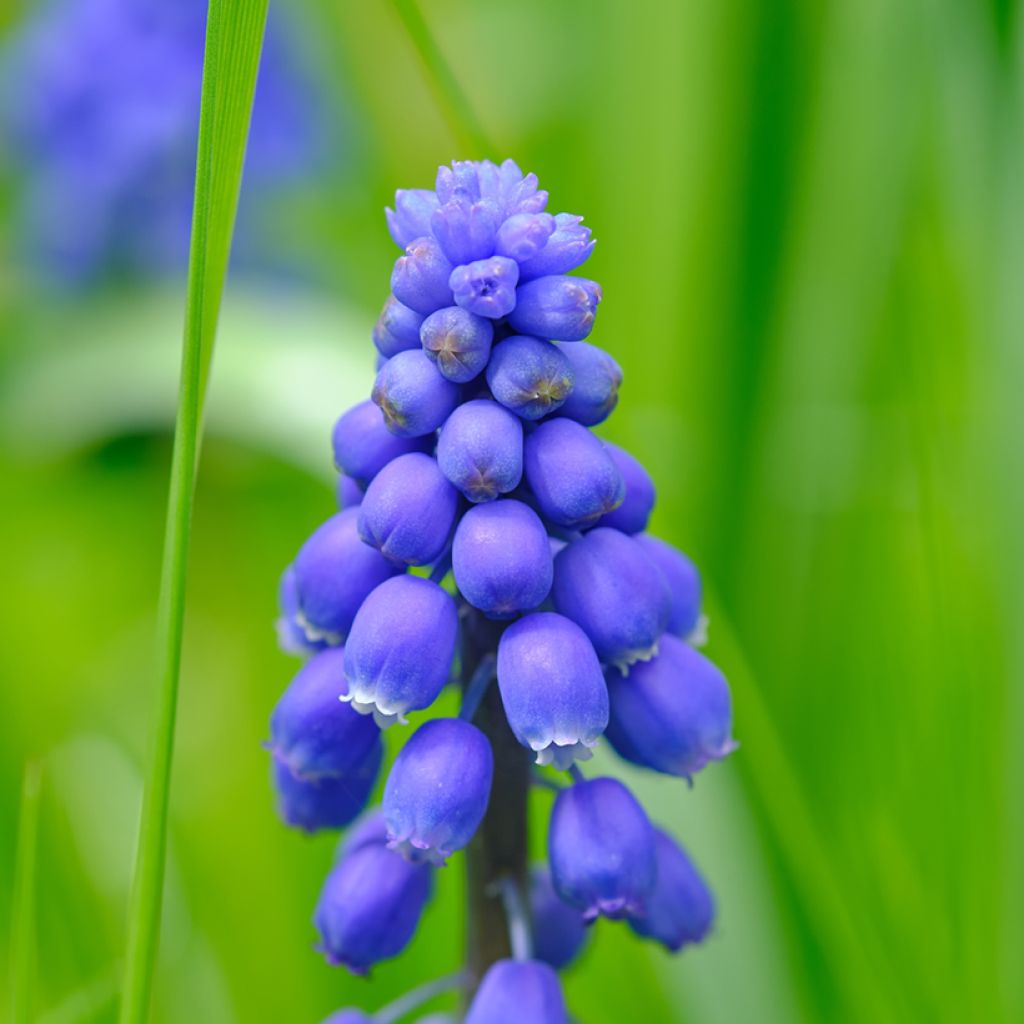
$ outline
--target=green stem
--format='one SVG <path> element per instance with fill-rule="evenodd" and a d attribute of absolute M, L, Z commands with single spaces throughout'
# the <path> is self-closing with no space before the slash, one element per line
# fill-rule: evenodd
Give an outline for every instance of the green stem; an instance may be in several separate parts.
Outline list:
<path fill-rule="evenodd" d="M 33 1018 L 32 1000 L 35 974 L 36 876 L 41 770 L 38 762 L 30 761 L 25 766 L 20 806 L 13 889 L 11 932 L 11 968 L 12 1024 L 28 1024 Z"/>
<path fill-rule="evenodd" d="M 181 663 L 187 568 L 206 383 L 227 264 L 266 11 L 266 0 L 209 0 L 200 112 L 195 191 L 178 408 L 174 440 L 157 619 L 160 690 L 145 784 L 129 918 L 124 986 L 119 1019 L 122 1024 L 142 1024 L 147 1019 L 159 936 L 166 860 L 169 798 Z"/>
<path fill-rule="evenodd" d="M 436 102 L 452 133 L 460 145 L 469 151 L 466 156 L 499 158 L 484 128 L 430 30 L 415 0 L 393 0 L 396 10 L 426 70 L 428 83 Z"/>

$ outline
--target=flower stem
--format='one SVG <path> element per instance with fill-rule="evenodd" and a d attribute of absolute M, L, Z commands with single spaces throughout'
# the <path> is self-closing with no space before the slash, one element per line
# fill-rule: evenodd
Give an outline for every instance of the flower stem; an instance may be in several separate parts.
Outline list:
<path fill-rule="evenodd" d="M 527 811 L 530 782 L 529 753 L 515 739 L 506 721 L 498 689 L 492 686 L 487 689 L 474 720 L 490 741 L 494 756 L 494 777 L 487 813 L 467 851 L 467 902 L 466 963 L 471 976 L 469 997 L 492 964 L 512 955 L 509 927 L 501 889 L 506 879 L 523 891 L 527 877 Z M 475 616 L 466 621 L 463 672 L 464 686 L 469 681 L 484 658 L 496 651 L 503 625 Z"/>
<path fill-rule="evenodd" d="M 530 959 L 532 955 L 532 940 L 528 908 L 519 885 L 510 878 L 505 878 L 502 883 L 502 895 L 509 926 L 510 943 L 514 959 L 522 961 Z"/>
<path fill-rule="evenodd" d="M 457 972 L 425 983 L 416 987 L 373 1014 L 374 1024 L 393 1024 L 406 1015 L 418 1009 L 426 1002 L 443 993 L 465 986 L 467 979 L 466 972 Z"/>
<path fill-rule="evenodd" d="M 462 703 L 459 716 L 463 721 L 472 722 L 486 692 L 494 678 L 496 658 L 493 654 L 485 654 L 464 687 Z"/>

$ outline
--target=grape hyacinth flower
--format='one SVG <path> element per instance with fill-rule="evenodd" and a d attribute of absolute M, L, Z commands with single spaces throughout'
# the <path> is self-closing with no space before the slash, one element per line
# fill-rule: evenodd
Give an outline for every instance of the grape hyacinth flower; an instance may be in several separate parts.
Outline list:
<path fill-rule="evenodd" d="M 616 361 L 589 340 L 601 292 L 595 283 L 569 275 L 588 258 L 595 242 L 577 215 L 547 213 L 548 195 L 512 162 L 458 162 L 439 170 L 434 188 L 399 191 L 386 223 L 401 252 L 372 338 L 381 362 L 371 397 L 339 417 L 332 438 L 342 511 L 314 534 L 281 580 L 279 633 L 285 649 L 309 659 L 273 712 L 270 742 L 283 815 L 303 828 L 339 827 L 361 814 L 380 766 L 383 730 L 424 711 L 414 730 L 389 729 L 399 746 L 384 788 L 381 808 L 359 818 L 328 877 L 315 919 L 328 960 L 360 973 L 405 948 L 427 899 L 431 873 L 465 850 L 474 941 L 467 950 L 468 974 L 453 983 L 468 988 L 468 1024 L 569 1021 L 557 973 L 573 961 L 596 917 L 627 921 L 634 932 L 674 950 L 704 939 L 714 911 L 709 889 L 674 839 L 653 827 L 638 800 L 614 777 L 584 778 L 580 768 L 603 738 L 627 761 L 685 778 L 733 750 L 729 690 L 718 668 L 688 645 L 699 633 L 701 579 L 687 557 L 647 532 L 657 490 L 640 460 L 590 431 L 616 408 L 623 375 Z M 548 833 L 548 866 L 526 864 L 528 805 L 532 788 L 556 789 Z M 450 682 L 462 690 L 459 714 L 430 712 Z M 419 1005 L 416 989 L 394 1005 L 407 1015 Z M 388 1007 L 368 1019 L 390 1020 Z"/>

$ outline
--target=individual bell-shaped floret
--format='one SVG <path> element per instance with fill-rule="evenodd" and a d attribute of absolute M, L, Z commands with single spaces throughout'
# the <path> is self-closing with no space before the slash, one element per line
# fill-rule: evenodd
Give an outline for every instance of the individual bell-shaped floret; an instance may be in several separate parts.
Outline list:
<path fill-rule="evenodd" d="M 290 826 L 312 833 L 324 829 L 335 830 L 344 828 L 363 811 L 376 782 L 383 756 L 383 745 L 378 738 L 362 762 L 345 774 L 308 779 L 296 776 L 287 765 L 277 760 L 273 761 L 272 775 L 277 795 L 278 811 L 283 821 Z"/>
<path fill-rule="evenodd" d="M 596 243 L 591 237 L 591 230 L 582 224 L 582 217 L 567 213 L 560 213 L 555 216 L 555 230 L 542 249 L 532 258 L 520 261 L 520 279 L 524 281 L 546 276 L 564 274 L 580 266 L 589 258 Z"/>
<path fill-rule="evenodd" d="M 656 495 L 654 483 L 644 466 L 632 454 L 609 442 L 606 446 L 625 482 L 625 496 L 621 505 L 600 519 L 600 526 L 613 528 L 630 535 L 642 532 L 646 527 L 655 503 Z"/>
<path fill-rule="evenodd" d="M 495 203 L 487 199 L 475 201 L 465 195 L 451 198 L 436 210 L 431 217 L 431 230 L 449 261 L 454 266 L 485 259 L 494 254 L 496 233 L 501 220 L 501 215 Z"/>
<path fill-rule="evenodd" d="M 349 699 L 359 713 L 372 714 L 379 725 L 386 728 L 408 712 L 429 707 L 447 683 L 455 649 L 458 627 L 455 603 L 451 596 L 431 581 L 413 576 L 399 576 L 386 581 L 369 595 L 357 613 L 345 649 L 345 670 L 349 685 Z"/>
<path fill-rule="evenodd" d="M 548 868 L 537 864 L 531 871 L 529 893 L 534 957 L 548 964 L 556 970 L 562 970 L 576 958 L 585 942 L 588 932 L 579 910 L 566 904 L 555 892 Z"/>
<path fill-rule="evenodd" d="M 279 646 L 286 653 L 299 656 L 308 656 L 328 646 L 324 639 L 311 640 L 302 624 L 294 567 L 289 565 L 282 575 L 279 586 L 279 606 L 280 614 L 275 624 Z"/>
<path fill-rule="evenodd" d="M 698 628 L 701 617 L 701 598 L 702 590 L 700 574 L 688 557 L 668 543 L 649 534 L 642 534 L 635 538 L 643 547 L 665 577 L 671 593 L 671 611 L 667 631 L 683 639 L 690 639 Z"/>
<path fill-rule="evenodd" d="M 656 829 L 655 842 L 657 869 L 657 880 L 644 917 L 630 918 L 630 926 L 639 935 L 656 940 L 672 952 L 677 952 L 686 945 L 700 943 L 708 934 L 713 922 L 715 911 L 713 895 L 684 850 L 666 833 Z"/>
<path fill-rule="evenodd" d="M 500 256 L 494 256 L 455 267 L 449 278 L 449 287 L 457 305 L 479 316 L 494 319 L 506 316 L 515 306 L 517 300 L 518 264 L 513 260 Z"/>
<path fill-rule="evenodd" d="M 348 829 L 338 847 L 335 859 L 339 860 L 363 846 L 370 844 L 386 845 L 387 839 L 387 831 L 382 810 L 378 805 L 366 811 Z"/>
<path fill-rule="evenodd" d="M 357 526 L 359 509 L 351 509 L 336 513 L 312 534 L 299 551 L 294 563 L 296 592 L 299 608 L 299 620 L 311 639 L 321 639 L 333 645 L 343 642 L 364 599 L 377 586 L 400 570 L 360 538 Z"/>
<path fill-rule="evenodd" d="M 443 554 L 449 542 L 458 506 L 458 492 L 442 473 L 435 459 L 423 453 L 410 453 L 392 461 L 372 481 L 358 510 L 358 530 L 364 542 L 379 550 L 389 561 L 402 565 L 424 565 L 433 563 Z"/>
<path fill-rule="evenodd" d="M 335 464 L 339 470 L 357 482 L 361 487 L 365 487 L 382 468 L 399 455 L 427 449 L 431 439 L 423 437 L 400 437 L 389 430 L 380 408 L 370 399 L 356 405 L 341 416 L 335 425 L 332 438 Z"/>
<path fill-rule="evenodd" d="M 432 433 L 442 425 L 458 403 L 459 389 L 457 385 L 443 376 L 434 363 L 422 349 L 403 351 L 387 361 L 380 369 L 375 380 L 371 397 L 381 411 L 388 430 L 400 437 L 418 437 Z"/>
<path fill-rule="evenodd" d="M 577 529 L 592 525 L 603 515 L 617 507 L 624 499 L 625 485 L 621 475 L 603 443 L 586 428 L 575 421 L 559 417 L 542 423 L 524 441 L 524 475 L 535 496 L 542 514 L 557 525 Z"/>
<path fill-rule="evenodd" d="M 343 965 L 356 974 L 364 974 L 378 962 L 394 957 L 403 951 L 413 935 L 431 891 L 432 876 L 430 867 L 409 862 L 383 845 L 367 844 L 353 851 L 333 866 L 327 878 L 315 910 L 314 924 L 320 935 L 320 948 L 330 965 Z"/>
<path fill-rule="evenodd" d="M 452 550 L 455 583 L 464 598 L 490 618 L 506 619 L 539 606 L 548 595 L 553 577 L 553 564 L 548 537 L 540 518 L 526 505 L 510 498 L 473 506 L 462 518 L 456 530 Z"/>
<path fill-rule="evenodd" d="M 523 468 L 523 431 L 521 419 L 494 401 L 482 399 L 467 402 L 456 408 L 440 431 L 437 446 L 437 462 L 442 472 L 472 502 L 487 502 L 513 490 L 520 484 Z"/>
<path fill-rule="evenodd" d="M 391 277 L 391 288 L 396 299 L 409 308 L 425 316 L 441 308 L 452 305 L 454 300 L 448 281 L 454 269 L 434 237 L 420 237 L 407 244 L 404 255 L 396 261 Z"/>
<path fill-rule="evenodd" d="M 336 489 L 336 493 L 339 510 L 356 507 L 361 503 L 364 494 L 363 490 L 353 478 L 344 474 L 339 474 Z"/>
<path fill-rule="evenodd" d="M 422 189 L 409 189 L 396 191 L 394 210 L 387 208 L 385 214 L 389 231 L 394 241 L 403 250 L 413 241 L 429 234 L 432 214 L 440 207 L 437 197 L 432 190 Z"/>
<path fill-rule="evenodd" d="M 658 641 L 666 628 L 671 608 L 670 594 L 663 576 L 640 545 L 632 538 L 616 530 L 599 527 L 570 544 L 559 553 L 555 561 L 555 574 L 552 595 L 556 609 L 577 623 L 588 636 L 601 660 L 624 670 L 635 662 L 652 657 L 657 650 Z"/>
<path fill-rule="evenodd" d="M 506 339 L 496 346 L 487 368 L 487 383 L 497 401 L 524 419 L 535 420 L 555 411 L 561 406 L 573 388 L 573 374 L 568 360 L 557 346 L 550 342 L 523 335 L 516 335 Z"/>
<path fill-rule="evenodd" d="M 389 358 L 401 351 L 418 348 L 421 344 L 420 329 L 425 317 L 402 304 L 391 294 L 386 301 L 373 331 L 373 341 L 381 356 Z"/>
<path fill-rule="evenodd" d="M 608 677 L 611 712 L 607 735 L 615 750 L 627 760 L 663 773 L 689 778 L 710 762 L 722 759 L 737 747 L 731 736 L 732 720 L 731 698 L 726 680 L 718 668 L 702 654 L 669 633 L 661 638 L 658 657 L 633 667 L 625 679 L 610 671 Z"/>
<path fill-rule="evenodd" d="M 412 860 L 443 864 L 449 856 L 469 843 L 486 812 L 493 774 L 493 757 L 490 745 L 482 732 L 470 723 L 459 719 L 443 718 L 428 721 L 417 730 L 398 754 L 386 783 L 383 805 L 390 846 Z"/>
<path fill-rule="evenodd" d="M 503 222 L 497 233 L 495 249 L 497 255 L 504 256 L 521 263 L 537 255 L 544 247 L 555 230 L 556 224 L 554 217 L 546 213 L 527 214 L 523 213 L 511 216 Z"/>
<path fill-rule="evenodd" d="M 569 1019 L 557 974 L 549 965 L 538 960 L 506 960 L 493 964 L 483 978 L 463 1023 L 466 1024 L 568 1024 Z"/>
<path fill-rule="evenodd" d="M 549 340 L 580 341 L 590 334 L 602 292 L 596 283 L 588 279 L 561 275 L 553 275 L 534 279 L 521 284 L 516 292 L 515 305 L 508 315 L 509 325 L 519 333 Z"/>
<path fill-rule="evenodd" d="M 617 404 L 619 391 L 623 378 L 622 370 L 612 356 L 597 346 L 582 341 L 561 343 L 558 348 L 568 359 L 573 371 L 574 383 L 572 390 L 560 410 L 560 415 L 573 419 L 586 426 L 594 426 L 606 420 Z"/>
<path fill-rule="evenodd" d="M 589 760 L 591 751 L 607 724 L 609 713 L 607 690 L 598 660 L 590 641 L 575 623 L 556 613 L 540 612 L 526 616 L 507 628 L 499 641 L 497 665 L 498 683 L 508 723 L 518 741 L 536 753 L 536 763 L 567 770 L 575 761 Z"/>
<path fill-rule="evenodd" d="M 357 713 L 338 698 L 348 691 L 344 670 L 344 650 L 336 646 L 317 654 L 304 665 L 277 703 L 270 719 L 270 749 L 275 760 L 288 766 L 293 774 L 302 778 L 345 775 L 357 769 L 379 742 L 379 731 L 373 721 Z"/>
<path fill-rule="evenodd" d="M 554 804 L 548 836 L 549 858 L 554 888 L 563 900 L 581 911 L 585 921 L 590 922 L 602 915 L 614 919 L 644 915 L 656 880 L 654 831 L 642 807 L 621 782 L 607 777 L 577 782 L 559 793 Z"/>
<path fill-rule="evenodd" d="M 474 314 L 456 305 L 436 311 L 424 320 L 420 334 L 423 349 L 434 362 L 441 374 L 449 380 L 458 383 L 468 382 L 480 374 L 486 366 L 490 356 L 493 333 L 493 325 L 489 319 Z"/>

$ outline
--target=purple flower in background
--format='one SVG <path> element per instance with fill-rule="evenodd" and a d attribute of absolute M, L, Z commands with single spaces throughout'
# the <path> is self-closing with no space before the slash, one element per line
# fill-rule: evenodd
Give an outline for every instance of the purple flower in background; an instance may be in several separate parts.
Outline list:
<path fill-rule="evenodd" d="M 0 55 L 0 148 L 20 177 L 19 225 L 30 261 L 49 277 L 81 282 L 110 272 L 142 277 L 182 269 L 188 250 L 206 14 L 206 0 L 57 0 L 39 6 L 12 34 Z M 257 217 L 275 191 L 303 178 L 323 156 L 327 131 L 315 109 L 315 90 L 288 27 L 271 16 L 263 52 L 246 161 L 246 185 L 239 214 L 240 253 L 254 253 L 258 242 Z"/>

